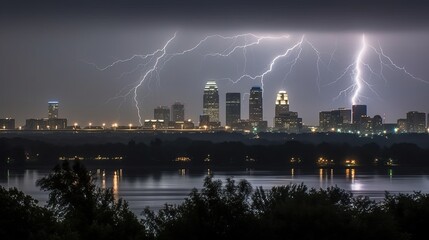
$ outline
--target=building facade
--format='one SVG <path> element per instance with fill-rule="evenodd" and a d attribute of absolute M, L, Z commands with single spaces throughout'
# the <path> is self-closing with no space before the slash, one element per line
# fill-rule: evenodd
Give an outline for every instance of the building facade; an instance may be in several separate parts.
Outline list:
<path fill-rule="evenodd" d="M 426 132 L 426 114 L 421 112 L 413 111 L 407 113 L 407 119 L 406 117 L 407 123 L 407 132 L 412 133 L 422 133 Z"/>
<path fill-rule="evenodd" d="M 57 101 L 49 101 L 48 104 L 48 118 L 51 119 L 57 119 L 59 116 L 59 102 Z"/>
<path fill-rule="evenodd" d="M 3 130 L 11 130 L 15 129 L 15 119 L 11 118 L 3 118 L 5 119 L 0 119 L 0 129 Z"/>
<path fill-rule="evenodd" d="M 352 118 L 353 124 L 359 126 L 361 122 L 361 118 L 367 116 L 367 105 L 353 105 L 352 108 Z"/>
<path fill-rule="evenodd" d="M 209 121 L 212 122 L 219 122 L 219 97 L 218 88 L 215 81 L 208 81 L 205 86 L 204 90 L 203 101 L 203 115 L 208 115 L 209 117 Z"/>
<path fill-rule="evenodd" d="M 163 121 L 166 127 L 170 121 L 170 109 L 166 106 L 160 106 L 154 109 L 154 119 L 159 120 L 163 120 Z"/>
<path fill-rule="evenodd" d="M 226 93 L 226 126 L 230 126 L 230 127 L 238 123 L 241 118 L 241 97 L 240 93 Z"/>
<path fill-rule="evenodd" d="M 179 102 L 176 102 L 172 105 L 171 110 L 171 119 L 173 122 L 184 121 L 185 121 L 185 111 L 184 104 Z"/>
<path fill-rule="evenodd" d="M 256 122 L 263 121 L 263 93 L 261 88 L 259 87 L 252 87 L 250 91 L 249 102 L 249 120 L 252 122 Z"/>

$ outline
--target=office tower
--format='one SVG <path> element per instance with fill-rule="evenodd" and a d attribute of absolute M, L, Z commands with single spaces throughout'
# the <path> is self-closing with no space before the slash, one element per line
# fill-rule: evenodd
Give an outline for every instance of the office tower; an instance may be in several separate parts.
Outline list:
<path fill-rule="evenodd" d="M 426 114 L 421 112 L 413 111 L 407 113 L 407 119 L 406 117 L 407 123 L 407 129 L 409 133 L 422 133 L 426 132 Z"/>
<path fill-rule="evenodd" d="M 48 118 L 51 119 L 56 119 L 58 118 L 59 110 L 59 102 L 57 101 L 49 101 L 48 104 Z"/>
<path fill-rule="evenodd" d="M 367 106 L 365 105 L 353 105 L 352 108 L 352 118 L 353 124 L 358 125 L 361 123 L 361 118 L 365 116 L 367 116 Z"/>
<path fill-rule="evenodd" d="M 171 109 L 171 113 L 172 121 L 175 122 L 180 121 L 184 121 L 185 119 L 185 115 L 184 104 L 183 104 L 179 102 L 175 102 L 172 106 Z"/>
<path fill-rule="evenodd" d="M 250 91 L 249 102 L 249 120 L 252 122 L 258 122 L 263 121 L 263 102 L 262 89 L 259 87 L 252 87 Z"/>
<path fill-rule="evenodd" d="M 208 115 L 209 117 L 209 121 L 212 122 L 219 122 L 219 97 L 218 88 L 215 81 L 208 81 L 204 89 L 203 102 L 203 115 Z"/>
<path fill-rule="evenodd" d="M 238 123 L 241 117 L 241 98 L 240 93 L 226 93 L 226 126 L 232 126 L 237 123 Z"/>
<path fill-rule="evenodd" d="M 287 92 L 282 90 L 278 92 L 276 99 L 275 106 L 274 129 L 280 131 L 292 132 L 296 133 L 300 131 L 302 127 L 302 119 L 298 117 L 298 112 L 293 112 L 289 110 L 289 101 Z"/>
<path fill-rule="evenodd" d="M 167 126 L 170 120 L 170 109 L 166 106 L 160 106 L 154 109 L 154 119 L 157 120 L 163 120 Z"/>
<path fill-rule="evenodd" d="M 289 104 L 288 95 L 286 91 L 279 91 L 277 95 L 275 106 L 275 116 L 279 116 L 282 114 L 288 113 L 289 111 Z"/>

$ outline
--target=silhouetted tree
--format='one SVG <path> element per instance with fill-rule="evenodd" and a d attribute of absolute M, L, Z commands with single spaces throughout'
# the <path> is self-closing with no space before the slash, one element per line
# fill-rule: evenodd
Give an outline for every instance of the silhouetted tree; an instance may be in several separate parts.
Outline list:
<path fill-rule="evenodd" d="M 127 203 L 120 199 L 115 202 L 111 189 L 103 190 L 94 185 L 93 178 L 80 162 L 76 161 L 72 168 L 66 160 L 61 165 L 57 165 L 49 175 L 39 180 L 37 184 L 42 189 L 49 192 L 48 209 L 50 209 L 59 220 L 63 224 L 67 226 L 81 239 L 132 239 L 143 238 L 145 235 L 144 229 L 135 216 L 128 208 Z"/>

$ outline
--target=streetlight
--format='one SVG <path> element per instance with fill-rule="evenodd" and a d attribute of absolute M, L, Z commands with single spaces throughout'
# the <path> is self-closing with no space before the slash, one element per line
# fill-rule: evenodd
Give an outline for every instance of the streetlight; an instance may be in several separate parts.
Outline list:
<path fill-rule="evenodd" d="M 103 131 L 105 128 L 106 124 L 104 123 L 102 123 L 102 125 Z"/>
<path fill-rule="evenodd" d="M 90 123 L 89 121 L 89 129 L 91 129 L 92 125 L 91 121 Z"/>
<path fill-rule="evenodd" d="M 132 124 L 130 122 L 129 125 L 128 124 L 130 131 L 132 128 Z"/>

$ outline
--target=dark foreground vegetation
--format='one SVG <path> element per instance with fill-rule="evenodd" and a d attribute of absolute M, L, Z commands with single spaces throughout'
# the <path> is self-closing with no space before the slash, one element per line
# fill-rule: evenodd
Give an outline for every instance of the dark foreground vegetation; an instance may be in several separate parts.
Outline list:
<path fill-rule="evenodd" d="M 35 166 L 54 166 L 60 160 L 82 160 L 87 164 L 133 166 L 174 166 L 178 164 L 197 165 L 212 165 L 221 166 L 236 165 L 241 166 L 250 164 L 260 166 L 278 165 L 285 166 L 319 167 L 326 165 L 330 167 L 347 165 L 347 160 L 354 160 L 354 166 L 392 166 L 396 165 L 405 166 L 429 166 L 429 150 L 410 143 L 398 143 L 385 148 L 373 143 L 356 146 L 345 144 L 324 143 L 316 144 L 294 141 L 288 141 L 281 144 L 245 144 L 241 142 L 227 142 L 215 143 L 208 141 L 193 140 L 182 138 L 170 141 L 163 141 L 159 139 L 154 139 L 150 143 L 136 142 L 132 140 L 127 144 L 118 143 L 96 144 L 61 145 L 18 138 L 13 139 L 1 138 L 0 143 L 0 166 L 16 167 Z M 318 162 L 319 158 L 325 161 Z"/>
<path fill-rule="evenodd" d="M 36 183 L 44 190 L 50 192 L 48 204 L 42 208 L 37 201 L 17 190 L 0 188 L 0 239 L 160 239 L 337 239 L 427 239 L 427 226 L 429 226 L 429 195 L 420 193 L 391 195 L 386 193 L 385 199 L 377 203 L 366 198 L 355 198 L 349 193 L 336 187 L 318 190 L 310 189 L 303 185 L 293 185 L 274 187 L 268 190 L 253 188 L 246 180 L 236 181 L 229 179 L 223 183 L 210 177 L 206 178 L 202 191 L 193 190 L 185 201 L 177 206 L 167 205 L 157 213 L 146 208 L 140 220 L 130 211 L 126 202 L 114 198 L 112 191 L 98 188 L 94 183 L 91 175 L 78 161 L 72 166 L 66 161 L 54 169 L 51 174 L 41 179 Z"/>

